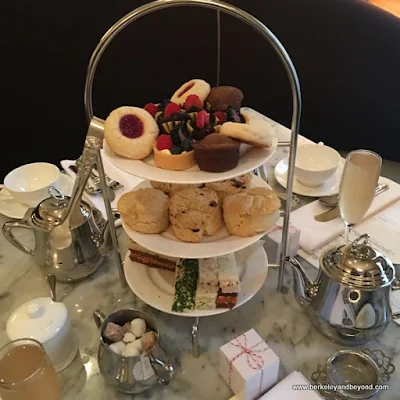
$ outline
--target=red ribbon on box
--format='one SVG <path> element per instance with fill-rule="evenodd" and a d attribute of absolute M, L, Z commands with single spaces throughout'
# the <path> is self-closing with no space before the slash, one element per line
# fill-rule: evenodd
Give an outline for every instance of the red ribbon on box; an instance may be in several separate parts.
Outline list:
<path fill-rule="evenodd" d="M 228 361 L 229 368 L 229 372 L 228 383 L 231 388 L 231 379 L 233 367 L 233 363 L 242 356 L 245 355 L 248 366 L 252 369 L 257 370 L 261 369 L 261 375 L 259 387 L 259 395 L 262 389 L 264 370 L 263 372 L 264 360 L 259 354 L 271 348 L 263 340 L 256 344 L 250 347 L 248 347 L 246 334 L 243 334 L 244 343 L 239 342 L 239 337 L 231 342 L 230 344 L 237 347 L 241 350 L 232 360 Z M 266 347 L 262 349 L 256 350 L 254 349 L 263 343 Z"/>

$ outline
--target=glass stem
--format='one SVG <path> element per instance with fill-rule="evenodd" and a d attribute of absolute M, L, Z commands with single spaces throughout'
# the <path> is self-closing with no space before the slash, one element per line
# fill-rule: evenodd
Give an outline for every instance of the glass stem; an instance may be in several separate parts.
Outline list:
<path fill-rule="evenodd" d="M 347 245 L 349 243 L 349 239 L 351 224 L 350 224 L 345 221 L 344 220 L 345 230 L 345 238 L 344 236 L 345 241 L 345 245 Z"/>

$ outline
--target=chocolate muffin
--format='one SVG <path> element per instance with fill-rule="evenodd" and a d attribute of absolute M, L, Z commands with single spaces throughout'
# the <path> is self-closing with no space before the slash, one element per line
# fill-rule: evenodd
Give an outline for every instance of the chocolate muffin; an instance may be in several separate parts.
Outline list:
<path fill-rule="evenodd" d="M 220 86 L 212 88 L 206 100 L 210 106 L 212 111 L 226 111 L 229 105 L 236 109 L 240 109 L 243 99 L 243 93 L 240 89 L 230 86 Z"/>
<path fill-rule="evenodd" d="M 194 155 L 195 159 L 201 170 L 209 172 L 222 172 L 227 171 L 236 167 L 239 160 L 239 150 L 240 144 L 238 141 L 217 133 L 212 133 L 204 138 L 203 140 L 193 143 Z"/>

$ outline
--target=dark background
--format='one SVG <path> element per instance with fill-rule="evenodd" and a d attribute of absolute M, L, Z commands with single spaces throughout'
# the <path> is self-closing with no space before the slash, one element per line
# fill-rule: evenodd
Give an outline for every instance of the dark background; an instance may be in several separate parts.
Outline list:
<path fill-rule="evenodd" d="M 229 0 L 233 4 L 247 10 L 263 22 L 277 35 L 288 51 L 296 67 L 302 88 L 303 104 L 301 132 L 315 141 L 321 140 L 339 149 L 346 150 L 363 147 L 376 150 L 385 158 L 399 161 L 400 91 L 400 19 L 361 0 Z M 0 180 L 10 170 L 26 162 L 47 161 L 58 164 L 62 158 L 75 158 L 80 155 L 87 128 L 83 99 L 84 82 L 89 59 L 100 38 L 114 22 L 131 10 L 146 2 L 137 0 L 106 1 L 102 0 L 68 1 L 64 0 L 50 1 L 3 0 L 0 5 L 1 53 L 0 69 L 2 106 L 1 115 L 2 141 L 0 163 Z M 169 96 L 184 82 L 195 77 L 204 79 L 215 85 L 216 67 L 216 15 L 214 11 L 195 7 L 181 7 L 153 13 L 132 24 L 114 40 L 104 54 L 96 74 L 93 97 L 95 115 L 104 119 L 111 110 L 121 105 L 141 106 L 150 101 L 157 101 Z M 245 103 L 285 125 L 290 127 L 292 99 L 286 74 L 276 55 L 260 36 L 238 20 L 222 15 L 222 50 L 221 83 L 237 86 L 245 93 Z"/>

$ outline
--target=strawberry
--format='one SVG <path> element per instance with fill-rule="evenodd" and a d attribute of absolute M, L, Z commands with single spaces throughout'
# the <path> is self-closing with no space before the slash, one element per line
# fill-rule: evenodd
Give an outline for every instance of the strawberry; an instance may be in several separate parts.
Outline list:
<path fill-rule="evenodd" d="M 171 138 L 170 135 L 164 134 L 163 134 L 158 137 L 156 146 L 159 151 L 166 149 L 170 150 L 173 146 L 173 143 Z"/>
<path fill-rule="evenodd" d="M 207 111 L 203 109 L 197 113 L 196 126 L 200 129 L 204 128 L 204 126 L 210 123 L 210 115 Z"/>
<path fill-rule="evenodd" d="M 178 114 L 182 111 L 181 110 L 180 106 L 175 103 L 171 102 L 165 107 L 164 114 L 164 118 L 166 119 L 173 115 L 174 114 Z"/>
<path fill-rule="evenodd" d="M 203 107 L 203 103 L 199 97 L 195 94 L 194 94 L 187 96 L 184 106 L 185 110 L 189 111 L 193 108 L 197 109 L 201 109 Z"/>
<path fill-rule="evenodd" d="M 153 103 L 149 103 L 144 106 L 144 110 L 145 110 L 149 113 L 154 117 L 158 111 L 157 106 Z"/>
<path fill-rule="evenodd" d="M 215 117 L 218 118 L 219 122 L 222 123 L 226 121 L 227 121 L 227 117 L 225 113 L 221 111 L 215 111 L 214 114 Z"/>

